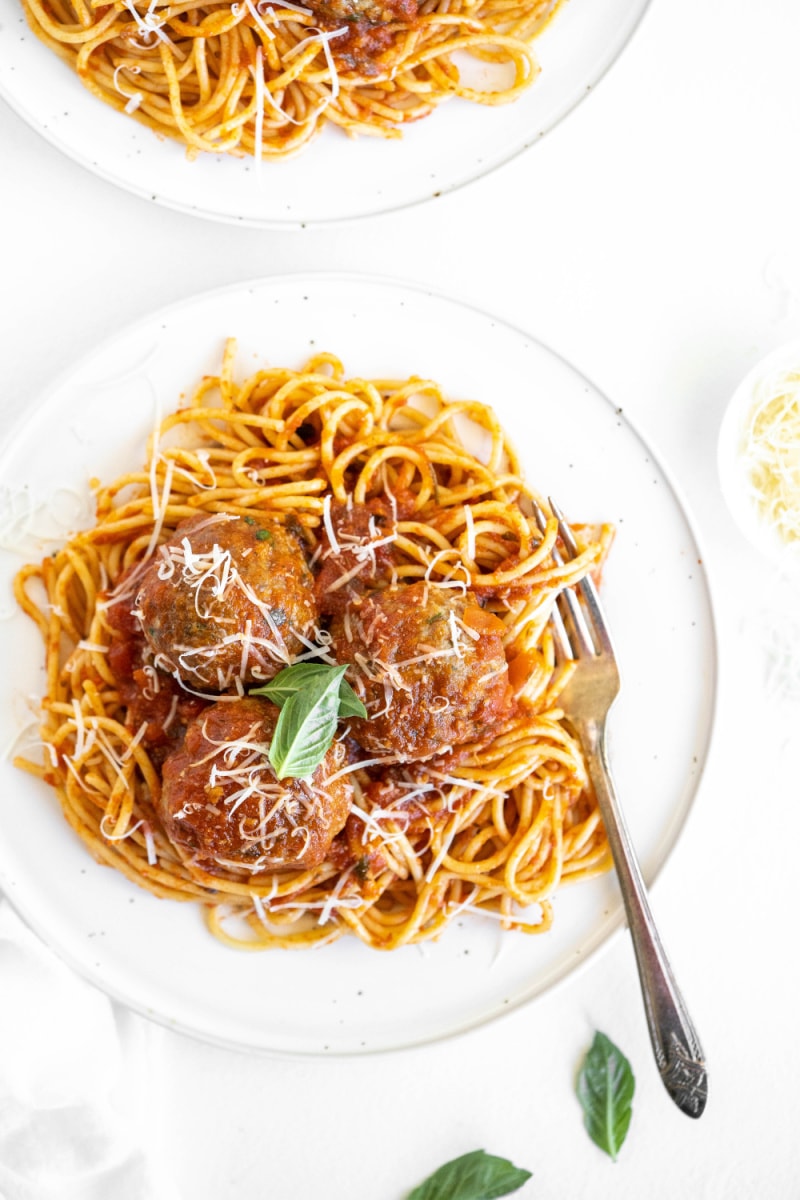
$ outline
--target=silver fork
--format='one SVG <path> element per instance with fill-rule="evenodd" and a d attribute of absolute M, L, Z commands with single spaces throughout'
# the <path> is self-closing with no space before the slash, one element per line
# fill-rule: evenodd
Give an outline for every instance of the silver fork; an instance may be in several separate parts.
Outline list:
<path fill-rule="evenodd" d="M 619 691 L 620 680 L 614 651 L 594 584 L 588 576 L 573 588 L 564 588 L 553 614 L 552 627 L 558 657 L 575 660 L 578 665 L 559 700 L 581 744 L 610 845 L 634 947 L 650 1038 L 661 1078 L 671 1098 L 685 1114 L 697 1118 L 703 1113 L 707 1098 L 707 1075 L 703 1052 L 656 928 L 633 845 L 614 789 L 607 752 L 606 716 Z M 558 507 L 550 500 L 550 509 L 558 521 L 560 538 L 568 560 L 575 557 L 579 551 L 573 534 Z M 535 508 L 536 522 L 544 533 L 546 518 L 538 504 Z M 562 563 L 564 559 L 556 548 L 554 558 Z"/>

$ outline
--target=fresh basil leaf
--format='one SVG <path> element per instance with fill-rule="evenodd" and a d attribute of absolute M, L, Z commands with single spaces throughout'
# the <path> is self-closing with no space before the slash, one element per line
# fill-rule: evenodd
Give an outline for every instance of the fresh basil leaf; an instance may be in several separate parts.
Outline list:
<path fill-rule="evenodd" d="M 283 669 L 268 683 L 262 687 L 251 691 L 252 695 L 264 695 L 281 709 L 290 697 L 308 686 L 312 680 L 328 679 L 332 671 L 341 669 L 324 663 L 302 662 Z M 367 717 L 367 711 L 348 682 L 342 677 L 340 683 L 338 717 L 343 718 L 351 716 Z"/>
<path fill-rule="evenodd" d="M 277 722 L 268 756 L 278 778 L 308 778 L 321 763 L 334 738 L 338 717 L 340 682 L 346 667 L 329 668 L 328 674 L 311 678 L 304 688 L 295 692 L 285 700 Z"/>
<path fill-rule="evenodd" d="M 631 1119 L 635 1080 L 629 1061 L 610 1039 L 597 1031 L 578 1075 L 576 1089 L 584 1114 L 584 1124 L 591 1139 L 615 1161 L 627 1134 Z"/>
<path fill-rule="evenodd" d="M 310 680 L 329 676 L 331 668 L 325 664 L 310 662 L 301 662 L 285 668 L 276 674 L 273 679 L 261 687 L 250 691 L 250 695 L 264 695 L 280 708 L 284 703 L 293 695 L 304 687 Z"/>
<path fill-rule="evenodd" d="M 481 1149 L 466 1154 L 443 1165 L 411 1193 L 407 1200 L 492 1200 L 518 1190 L 531 1176 L 531 1172 L 516 1167 L 506 1159 L 490 1155 Z"/>
<path fill-rule="evenodd" d="M 340 685 L 339 698 L 339 718 L 354 717 L 361 717 L 365 718 L 368 716 L 366 708 L 346 679 L 342 678 Z"/>

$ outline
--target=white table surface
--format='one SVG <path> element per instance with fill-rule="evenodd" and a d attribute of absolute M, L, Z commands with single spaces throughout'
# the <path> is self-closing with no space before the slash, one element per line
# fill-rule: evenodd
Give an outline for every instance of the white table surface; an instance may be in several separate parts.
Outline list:
<path fill-rule="evenodd" d="M 334 231 L 283 234 L 226 227 L 174 213 L 116 190 L 65 159 L 1 104 L 2 432 L 56 374 L 122 324 L 198 290 L 259 275 L 299 270 L 364 270 L 433 285 L 511 320 L 563 354 L 631 415 L 670 465 L 696 516 L 715 590 L 722 655 L 717 735 L 697 802 L 681 841 L 653 891 L 654 907 L 707 1053 L 711 1094 L 704 1118 L 692 1122 L 671 1106 L 652 1064 L 628 934 L 554 992 L 491 1026 L 430 1048 L 352 1061 L 275 1061 L 207 1047 L 119 1012 L 129 1054 L 117 1101 L 140 1126 L 163 1172 L 187 1200 L 400 1199 L 442 1161 L 481 1146 L 534 1172 L 520 1197 L 782 1198 L 800 1195 L 796 1089 L 800 1067 L 798 942 L 800 813 L 800 702 L 769 687 L 762 623 L 798 625 L 797 596 L 745 544 L 724 508 L 716 477 L 714 444 L 724 406 L 737 381 L 761 354 L 798 333 L 800 318 L 800 213 L 797 183 L 799 6 L 795 0 L 654 0 L 640 30 L 595 94 L 534 149 L 484 181 L 417 209 Z M 619 1162 L 613 1165 L 585 1136 L 573 1088 L 574 1071 L 596 1027 L 623 1046 L 638 1076 L 633 1123 Z"/>

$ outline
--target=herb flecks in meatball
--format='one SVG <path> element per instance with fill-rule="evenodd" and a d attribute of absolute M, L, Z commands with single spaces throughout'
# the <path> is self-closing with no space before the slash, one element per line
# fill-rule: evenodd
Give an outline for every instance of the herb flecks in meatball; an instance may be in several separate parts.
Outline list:
<path fill-rule="evenodd" d="M 207 692 L 241 690 L 241 684 L 267 681 L 306 648 L 315 628 L 317 615 L 312 578 L 299 536 L 276 520 L 260 517 L 201 516 L 180 524 L 169 540 L 160 546 L 143 579 L 134 610 L 155 657 L 155 665 L 175 675 L 185 686 Z"/>
<path fill-rule="evenodd" d="M 308 6 L 319 19 L 325 31 L 331 35 L 329 45 L 339 69 L 369 78 L 379 75 L 385 68 L 383 57 L 400 38 L 405 36 L 418 17 L 418 0 L 313 0 Z"/>
<path fill-rule="evenodd" d="M 164 760 L 163 787 L 157 809 L 165 832 L 174 845 L 184 851 L 195 865 L 212 874 L 220 871 L 255 875 L 285 868 L 312 868 L 324 861 L 334 836 L 345 826 L 353 788 L 346 776 L 331 780 L 345 761 L 344 745 L 336 741 L 309 780 L 287 779 L 279 781 L 267 758 L 279 712 L 273 704 L 253 696 L 210 705 L 188 728 L 182 745 Z"/>
<path fill-rule="evenodd" d="M 503 626 L 500 619 L 480 608 L 474 595 L 423 582 L 399 584 L 354 600 L 332 623 L 332 648 L 338 662 L 352 664 L 348 677 L 368 709 L 369 719 L 355 719 L 350 723 L 353 736 L 369 752 L 391 754 L 404 762 L 426 758 L 455 746 L 481 739 L 508 714 L 511 701 L 506 658 L 502 642 Z"/>

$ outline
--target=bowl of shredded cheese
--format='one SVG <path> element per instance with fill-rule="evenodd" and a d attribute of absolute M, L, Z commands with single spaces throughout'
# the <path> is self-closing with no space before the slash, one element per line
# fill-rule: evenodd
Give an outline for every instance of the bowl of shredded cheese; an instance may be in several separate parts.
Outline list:
<path fill-rule="evenodd" d="M 735 520 L 750 543 L 784 571 L 793 575 L 800 573 L 800 340 L 780 347 L 756 364 L 738 386 L 727 408 L 720 430 L 718 445 L 718 467 L 723 494 Z"/>

